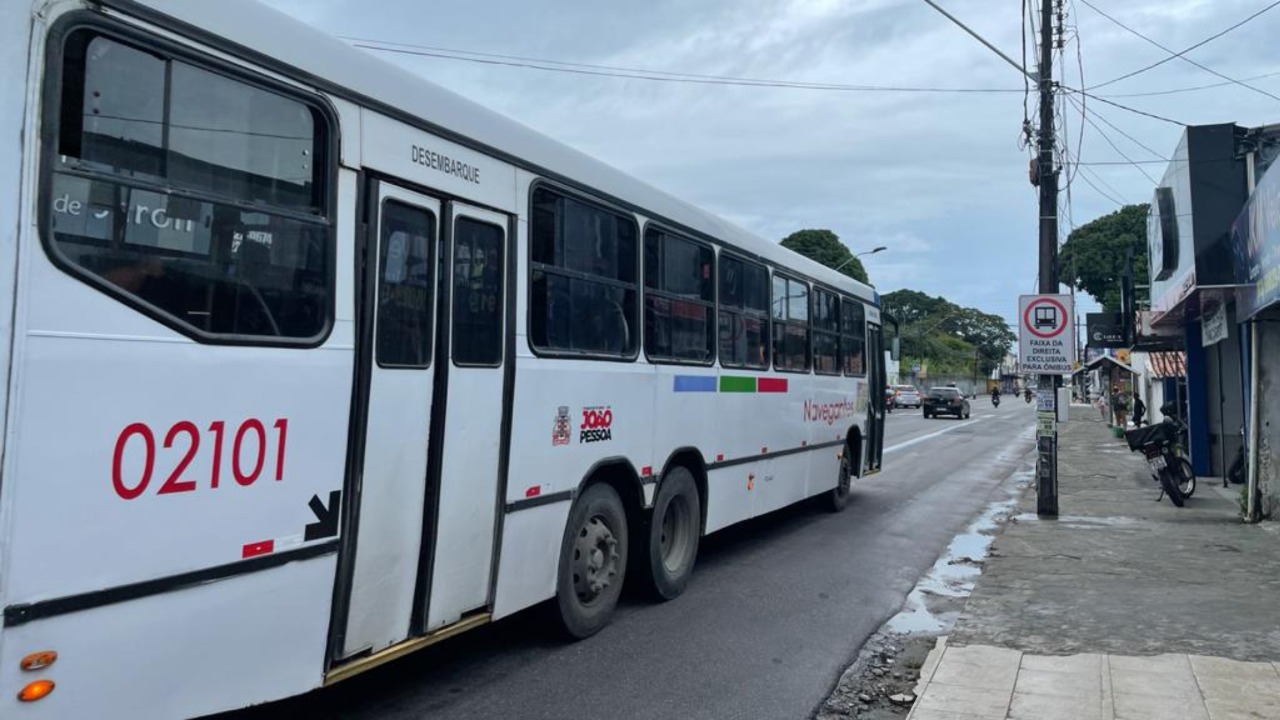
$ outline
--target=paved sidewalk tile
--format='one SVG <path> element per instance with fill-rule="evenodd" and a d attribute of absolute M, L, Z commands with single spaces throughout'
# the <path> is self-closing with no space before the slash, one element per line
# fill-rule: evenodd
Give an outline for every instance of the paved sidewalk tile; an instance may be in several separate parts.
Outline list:
<path fill-rule="evenodd" d="M 1102 720 L 1102 708 L 1100 700 L 1100 693 L 1095 693 L 1070 697 L 1037 694 L 1018 690 L 1014 695 L 1008 717 L 1012 720 Z"/>
<path fill-rule="evenodd" d="M 938 644 L 930 659 L 935 668 L 922 676 L 909 720 L 1280 720 L 1280 668 L 1271 663 L 1237 661 L 1214 657 L 1171 654 L 1152 656 L 1118 656 L 1091 654 L 1068 656 L 1021 655 L 1014 651 L 984 646 L 959 646 Z M 1014 658 L 1021 660 L 1011 671 Z"/>

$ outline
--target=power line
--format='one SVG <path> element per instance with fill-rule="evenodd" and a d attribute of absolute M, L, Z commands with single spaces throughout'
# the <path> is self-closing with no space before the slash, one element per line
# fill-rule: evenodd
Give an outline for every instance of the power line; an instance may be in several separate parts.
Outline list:
<path fill-rule="evenodd" d="M 1080 176 L 1082 180 L 1101 196 L 1120 207 L 1124 207 L 1125 203 L 1118 200 L 1098 187 L 1093 181 L 1091 181 L 1088 174 L 1082 173 Z M 1082 170 L 1087 170 L 1086 168 L 1082 168 Z"/>
<path fill-rule="evenodd" d="M 1095 90 L 1131 77 L 1178 58 L 1182 58 L 1185 54 L 1210 42 L 1240 27 L 1272 9 L 1280 5 L 1280 0 L 1277 0 L 1247 18 L 1181 51 L 1159 61 L 1092 87 L 1090 90 Z M 1260 79 L 1256 77 L 1248 79 Z"/>
<path fill-rule="evenodd" d="M 1154 185 L 1159 184 L 1146 170 L 1136 163 L 1118 147 L 1102 129 L 1088 114 L 1082 112 L 1082 116 L 1117 153 L 1140 172 Z M 1076 102 L 1072 97 L 1071 102 Z"/>
<path fill-rule="evenodd" d="M 680 73 L 603 65 L 597 65 L 465 51 L 347 38 L 355 47 L 392 53 L 489 65 L 521 68 L 599 77 L 610 77 L 651 81 L 696 84 L 854 92 L 954 93 L 963 94 L 996 93 L 1016 93 L 1021 91 L 1015 88 L 933 87 L 862 85 L 808 82 Z"/>
<path fill-rule="evenodd" d="M 1154 40 L 1129 27 L 1097 7 L 1089 0 L 1079 0 L 1084 4 L 1123 29 L 1177 58 L 1182 60 L 1223 79 L 1233 82 L 1253 91 L 1279 101 L 1280 97 L 1256 87 L 1230 77 L 1208 67 L 1185 56 L 1185 51 L 1177 53 Z M 1280 5 L 1280 0 L 1271 6 Z"/>
<path fill-rule="evenodd" d="M 1084 90 L 1064 86 L 1060 86 L 1062 90 L 1072 93 L 1110 105 L 1126 111 L 1151 118 L 1182 127 L 1186 127 L 1188 124 L 1176 120 L 1149 112 L 1141 110 L 1110 100 L 1105 97 L 1096 95 Z"/>
<path fill-rule="evenodd" d="M 1220 82 L 1210 84 L 1154 91 L 1117 94 L 1108 94 L 1101 97 L 1114 98 L 1146 97 L 1176 94 L 1229 86 L 1237 84 L 1233 82 Z M 1245 82 L 1280 76 L 1280 71 L 1276 71 L 1253 76 L 1241 79 Z"/>
<path fill-rule="evenodd" d="M 1086 111 L 1128 139 L 1136 145 L 1140 147 L 1161 161 L 1168 162 L 1168 159 L 1164 157 L 1162 153 L 1156 151 L 1140 141 L 1117 126 L 1110 121 L 1103 115 L 1095 110 L 1086 108 L 1082 106 L 1082 111 Z"/>

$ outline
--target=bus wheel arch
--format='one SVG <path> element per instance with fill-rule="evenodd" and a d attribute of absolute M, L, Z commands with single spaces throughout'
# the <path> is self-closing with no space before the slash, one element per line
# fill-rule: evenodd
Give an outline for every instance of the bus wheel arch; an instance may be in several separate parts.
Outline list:
<path fill-rule="evenodd" d="M 856 425 L 850 428 L 847 434 L 843 453 L 850 458 L 850 465 L 853 477 L 862 477 L 864 467 L 863 462 L 863 454 L 864 448 L 863 437 L 861 429 Z"/>

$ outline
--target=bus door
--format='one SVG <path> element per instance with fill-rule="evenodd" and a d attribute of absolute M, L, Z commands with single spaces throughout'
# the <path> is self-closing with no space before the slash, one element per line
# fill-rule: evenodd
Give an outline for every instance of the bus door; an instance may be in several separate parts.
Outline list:
<path fill-rule="evenodd" d="M 363 451 L 354 485 L 353 559 L 339 580 L 334 661 L 366 655 L 448 624 L 488 606 L 499 503 L 499 451 L 502 435 L 507 282 L 507 216 L 457 203 L 444 202 L 383 182 L 371 182 L 366 211 L 368 227 L 363 316 L 372 329 L 361 338 L 368 380 Z"/>
<path fill-rule="evenodd" d="M 503 413 L 505 315 L 507 292 L 507 216 L 454 202 L 449 204 L 449 230 L 445 268 L 448 326 L 441 331 L 438 375 L 443 378 L 448 397 L 432 431 L 436 444 L 432 459 L 439 477 L 435 547 L 424 556 L 424 580 L 429 581 L 421 596 L 427 601 L 416 631 L 430 631 L 457 621 L 469 611 L 480 610 L 489 604 L 497 518 L 500 510 L 499 467 Z"/>
<path fill-rule="evenodd" d="M 340 565 L 340 588 L 349 576 L 345 628 L 337 628 L 336 659 L 384 648 L 409 637 L 419 577 L 420 556 L 427 527 L 428 450 L 434 393 L 435 346 L 442 204 L 437 200 L 389 184 L 372 181 L 366 196 L 366 240 L 362 319 L 366 327 L 359 346 L 366 379 L 362 458 L 356 457 L 357 474 L 348 480 L 348 497 L 353 499 L 346 522 L 350 539 L 344 552 L 354 555 Z"/>
<path fill-rule="evenodd" d="M 868 323 L 867 327 L 868 335 L 867 351 L 868 365 L 868 398 L 867 451 L 866 466 L 868 472 L 880 471 L 884 444 L 885 416 L 885 388 L 887 383 L 883 345 L 882 326 Z"/>

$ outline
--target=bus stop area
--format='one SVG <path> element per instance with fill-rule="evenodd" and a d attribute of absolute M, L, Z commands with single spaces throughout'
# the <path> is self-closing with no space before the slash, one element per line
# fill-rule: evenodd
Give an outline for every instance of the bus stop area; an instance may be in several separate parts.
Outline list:
<path fill-rule="evenodd" d="M 952 630 L 939 640 L 922 667 L 909 720 L 1053 719 L 1089 720 L 1278 718 L 1280 709 L 1280 633 L 1275 630 L 1276 599 L 1280 594 L 1280 567 L 1272 561 L 1280 530 L 1274 523 L 1243 524 L 1238 487 L 1223 488 L 1220 479 L 1203 478 L 1183 509 L 1162 499 L 1142 457 L 1112 435 L 1099 414 L 1079 405 L 1071 407 L 1071 419 L 1059 425 L 1059 518 L 1038 518 L 1034 486 L 1028 488 L 992 548 L 973 593 Z"/>

